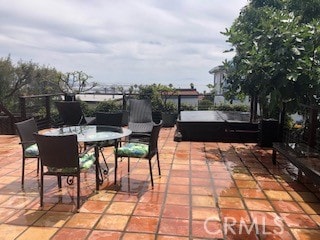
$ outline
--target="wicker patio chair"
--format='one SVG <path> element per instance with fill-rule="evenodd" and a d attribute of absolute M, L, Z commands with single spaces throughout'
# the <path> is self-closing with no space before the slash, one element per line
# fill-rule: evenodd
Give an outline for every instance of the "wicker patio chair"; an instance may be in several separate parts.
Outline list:
<path fill-rule="evenodd" d="M 49 175 L 57 176 L 58 180 L 58 186 L 60 190 L 62 186 L 61 179 L 62 176 L 73 177 L 77 178 L 77 201 L 76 205 L 78 210 L 80 206 L 80 173 L 89 169 L 95 162 L 95 158 L 94 153 L 88 153 L 89 149 L 86 153 L 79 154 L 78 150 L 78 146 L 77 135 L 46 136 L 48 135 L 33 134 L 38 145 L 39 150 L 39 154 L 41 162 L 40 167 L 40 206 L 43 207 L 43 203 L 44 195 L 43 191 L 44 187 L 44 176 Z M 73 183 L 73 178 L 72 179 L 72 183 Z"/>
<path fill-rule="evenodd" d="M 150 176 L 152 188 L 154 187 L 153 177 L 152 170 L 152 165 L 151 161 L 154 156 L 156 156 L 159 176 L 161 174 L 159 158 L 158 143 L 159 133 L 162 126 L 162 121 L 158 124 L 153 125 L 148 143 L 137 142 L 130 140 L 131 139 L 122 142 L 122 146 L 118 146 L 114 151 L 115 155 L 115 179 L 114 181 L 116 185 L 117 179 L 118 158 L 122 158 L 128 157 L 128 174 L 130 171 L 130 158 L 136 158 L 147 159 L 149 163 Z"/>
<path fill-rule="evenodd" d="M 148 142 L 148 138 L 149 138 L 153 127 L 155 124 L 152 118 L 152 111 L 151 100 L 147 99 L 130 99 L 129 102 L 129 117 L 128 128 L 133 132 L 130 136 L 130 138 L 139 140 L 144 142 Z"/>
<path fill-rule="evenodd" d="M 30 119 L 15 123 L 16 129 L 17 127 L 17 132 L 20 138 L 20 143 L 22 147 L 22 174 L 21 183 L 22 187 L 24 186 L 25 168 L 25 162 L 27 158 L 37 158 L 37 176 L 39 173 L 39 154 L 38 149 L 33 133 L 37 133 L 39 131 L 38 130 L 36 122 L 34 118 L 30 118 Z"/>
<path fill-rule="evenodd" d="M 96 121 L 94 117 L 86 117 L 83 112 L 79 101 L 56 101 L 55 104 L 59 113 L 59 115 L 62 121 L 63 121 L 63 125 L 69 126 L 80 125 L 92 124 Z"/>

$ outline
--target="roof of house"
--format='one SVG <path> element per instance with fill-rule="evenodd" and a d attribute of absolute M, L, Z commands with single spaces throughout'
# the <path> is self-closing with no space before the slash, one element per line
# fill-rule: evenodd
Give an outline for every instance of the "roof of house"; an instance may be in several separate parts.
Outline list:
<path fill-rule="evenodd" d="M 173 95 L 181 95 L 194 96 L 198 96 L 199 94 L 199 92 L 195 89 L 177 89 L 176 93 Z"/>
<path fill-rule="evenodd" d="M 213 68 L 210 70 L 209 71 L 210 74 L 215 74 L 213 73 L 219 72 L 224 70 L 224 67 L 222 65 L 218 65 L 220 66 L 217 66 Z"/>

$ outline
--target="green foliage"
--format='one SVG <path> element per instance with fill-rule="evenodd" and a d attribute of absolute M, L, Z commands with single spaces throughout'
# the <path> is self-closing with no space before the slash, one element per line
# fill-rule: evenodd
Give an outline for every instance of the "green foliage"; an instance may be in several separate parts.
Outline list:
<path fill-rule="evenodd" d="M 208 99 L 204 99 L 200 101 L 199 101 L 198 105 L 198 109 L 201 110 L 209 110 L 213 109 L 214 105 L 212 101 Z"/>
<path fill-rule="evenodd" d="M 216 93 L 215 86 L 212 84 L 208 84 L 207 86 L 209 89 L 210 90 L 209 93 L 204 96 L 204 99 L 214 102 L 214 100 Z"/>
<path fill-rule="evenodd" d="M 59 126 L 61 123 L 61 119 L 59 114 L 57 110 L 53 109 L 52 110 L 50 114 L 52 115 L 50 115 L 51 117 L 51 122 L 52 126 Z"/>
<path fill-rule="evenodd" d="M 281 0 L 251 0 L 251 5 L 255 8 L 266 7 L 264 6 L 273 7 L 279 9 L 283 7 L 283 1 Z"/>
<path fill-rule="evenodd" d="M 172 113 L 177 112 L 177 106 L 174 102 L 170 101 L 167 101 L 166 103 L 162 105 L 162 111 L 165 112 L 169 112 L 167 113 L 171 112 Z"/>
<path fill-rule="evenodd" d="M 179 110 L 184 111 L 192 111 L 197 110 L 196 107 L 190 104 L 182 103 L 181 105 L 181 109 Z"/>
<path fill-rule="evenodd" d="M 155 84 L 151 84 L 153 85 L 141 85 L 137 88 L 139 89 L 138 94 L 138 99 L 150 99 L 152 104 L 152 111 L 157 112 L 157 111 L 161 111 L 162 107 L 162 101 L 160 93 L 157 89 L 157 85 Z"/>
<path fill-rule="evenodd" d="M 74 93 L 76 94 L 85 92 L 90 90 L 96 86 L 97 86 L 97 83 L 93 82 L 89 82 L 89 79 L 92 78 L 92 77 L 85 73 L 81 71 L 76 71 L 72 72 L 68 72 L 63 74 L 59 74 L 59 77 L 55 79 L 51 82 L 57 85 L 62 93 Z"/>
<path fill-rule="evenodd" d="M 301 22 L 307 23 L 317 19 L 320 19 L 320 0 L 290 0 L 288 3 L 288 10 L 294 12 L 297 16 L 301 16 Z"/>
<path fill-rule="evenodd" d="M 282 0 L 269 1 L 255 0 L 244 9 L 231 27 L 224 34 L 228 37 L 227 41 L 231 43 L 236 51 L 236 54 L 232 61 L 227 61 L 223 64 L 227 72 L 227 80 L 229 84 L 228 91 L 229 96 L 241 94 L 250 95 L 252 99 L 257 98 L 259 101 L 264 113 L 269 115 L 279 111 L 283 102 L 294 102 L 293 106 L 299 103 L 312 104 L 316 102 L 319 89 L 319 83 L 318 78 L 320 71 L 320 25 L 319 18 L 310 22 L 306 23 L 300 20 L 304 17 L 298 14 L 301 12 L 297 9 L 293 12 L 288 11 L 288 3 L 295 2 Z"/>
<path fill-rule="evenodd" d="M 232 111 L 247 112 L 249 110 L 248 107 L 249 106 L 244 105 L 222 104 L 220 105 L 214 106 L 213 110 L 224 111 Z"/>
<path fill-rule="evenodd" d="M 50 81 L 58 76 L 58 72 L 54 68 L 50 68 L 45 66 L 39 66 L 39 64 L 34 63 L 30 61 L 29 62 L 25 62 L 21 60 L 16 63 L 18 64 L 13 64 L 10 56 L 4 58 L 0 58 L 0 99 L 9 110 L 16 113 L 19 109 L 19 102 L 18 97 L 22 95 L 33 95 L 51 93 L 56 93 L 57 88 L 54 87 L 50 82 Z"/>
<path fill-rule="evenodd" d="M 83 101 L 80 101 L 81 108 L 85 116 L 93 117 L 95 116 L 95 112 L 96 112 L 95 108 L 90 107 L 88 103 Z"/>
<path fill-rule="evenodd" d="M 122 110 L 122 103 L 120 104 L 119 102 L 111 100 L 107 100 L 109 101 L 98 102 L 100 103 L 96 106 L 96 112 L 116 112 Z"/>
<path fill-rule="evenodd" d="M 9 55 L 9 57 L 0 59 L 0 101 L 5 103 L 9 108 L 13 104 L 11 96 L 9 95 L 13 95 L 14 90 L 11 90 L 12 86 L 14 82 L 14 68 Z"/>
<path fill-rule="evenodd" d="M 19 96 L 26 95 L 34 95 L 64 93 L 76 92 L 77 93 L 91 88 L 90 87 L 88 82 L 89 76 L 82 72 L 74 71 L 76 72 L 63 74 L 55 69 L 45 66 L 41 66 L 38 64 L 31 61 L 26 62 L 21 60 L 14 64 L 12 61 L 10 56 L 4 58 L 0 58 L 0 103 L 1 101 L 10 112 L 19 112 Z M 36 115 L 43 116 L 43 109 L 36 109 L 39 111 L 34 113 Z M 72 91 L 70 87 L 78 86 L 78 89 Z M 36 99 L 32 101 L 41 101 L 43 100 Z M 41 103 L 33 103 L 36 105 L 41 105 Z M 95 86 L 93 83 L 91 86 Z"/>
<path fill-rule="evenodd" d="M 153 84 L 151 85 L 141 85 L 139 86 L 138 97 L 140 99 L 151 99 L 152 104 L 152 108 L 154 112 L 173 112 L 177 111 L 177 107 L 173 102 L 169 100 L 170 96 L 174 95 L 174 94 L 176 90 L 170 85 L 168 86 L 160 84 Z"/>

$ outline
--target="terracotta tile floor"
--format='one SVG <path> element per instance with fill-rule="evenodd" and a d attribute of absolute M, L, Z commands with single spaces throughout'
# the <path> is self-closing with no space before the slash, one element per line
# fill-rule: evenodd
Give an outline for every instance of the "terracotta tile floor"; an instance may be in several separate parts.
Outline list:
<path fill-rule="evenodd" d="M 21 190 L 21 151 L 17 136 L 0 136 L 0 239 L 142 239 L 300 239 L 320 239 L 320 191 L 305 178 L 297 181 L 297 169 L 279 156 L 279 165 L 273 166 L 271 160 L 271 149 L 260 149 L 256 144 L 239 144 L 204 142 L 173 142 L 175 128 L 162 128 L 159 141 L 162 176 L 158 176 L 155 164 L 154 169 L 155 188 L 151 189 L 149 178 L 148 162 L 132 159 L 130 176 L 127 172 L 126 158 L 121 162 L 118 174 L 119 179 L 117 187 L 113 183 L 113 170 L 114 162 L 111 148 L 105 150 L 111 170 L 97 194 L 95 191 L 94 170 L 81 177 L 81 207 L 78 214 L 75 210 L 75 187 L 65 184 L 62 190 L 58 191 L 55 178 L 45 178 L 45 204 L 42 210 L 39 206 L 38 179 L 36 175 L 36 160 L 27 159 L 25 187 Z"/>

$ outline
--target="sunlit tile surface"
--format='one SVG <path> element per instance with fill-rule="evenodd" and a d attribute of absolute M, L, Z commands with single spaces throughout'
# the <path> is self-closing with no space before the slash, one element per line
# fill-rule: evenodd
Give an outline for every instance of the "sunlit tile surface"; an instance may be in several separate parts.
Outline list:
<path fill-rule="evenodd" d="M 27 159 L 25 187 L 21 189 L 21 147 L 17 136 L 0 136 L 0 239 L 152 239 L 294 239 L 320 239 L 320 196 L 319 187 L 315 186 L 307 178 L 297 179 L 298 170 L 279 155 L 279 165 L 273 166 L 271 159 L 271 148 L 261 148 L 255 144 L 200 142 L 173 142 L 175 128 L 162 128 L 159 142 L 162 176 L 158 175 L 156 164 L 152 164 L 155 184 L 151 189 L 148 162 L 141 159 L 131 159 L 130 175 L 127 168 L 127 159 L 119 160 L 118 181 L 114 186 L 114 160 L 112 148 L 105 148 L 104 152 L 108 159 L 110 171 L 97 193 L 95 189 L 95 173 L 93 169 L 81 177 L 81 208 L 76 212 L 76 187 L 63 182 L 63 188 L 59 191 L 56 177 L 46 178 L 45 183 L 44 208 L 39 207 L 39 182 L 36 172 L 36 160 Z M 105 163 L 101 162 L 103 168 Z"/>

